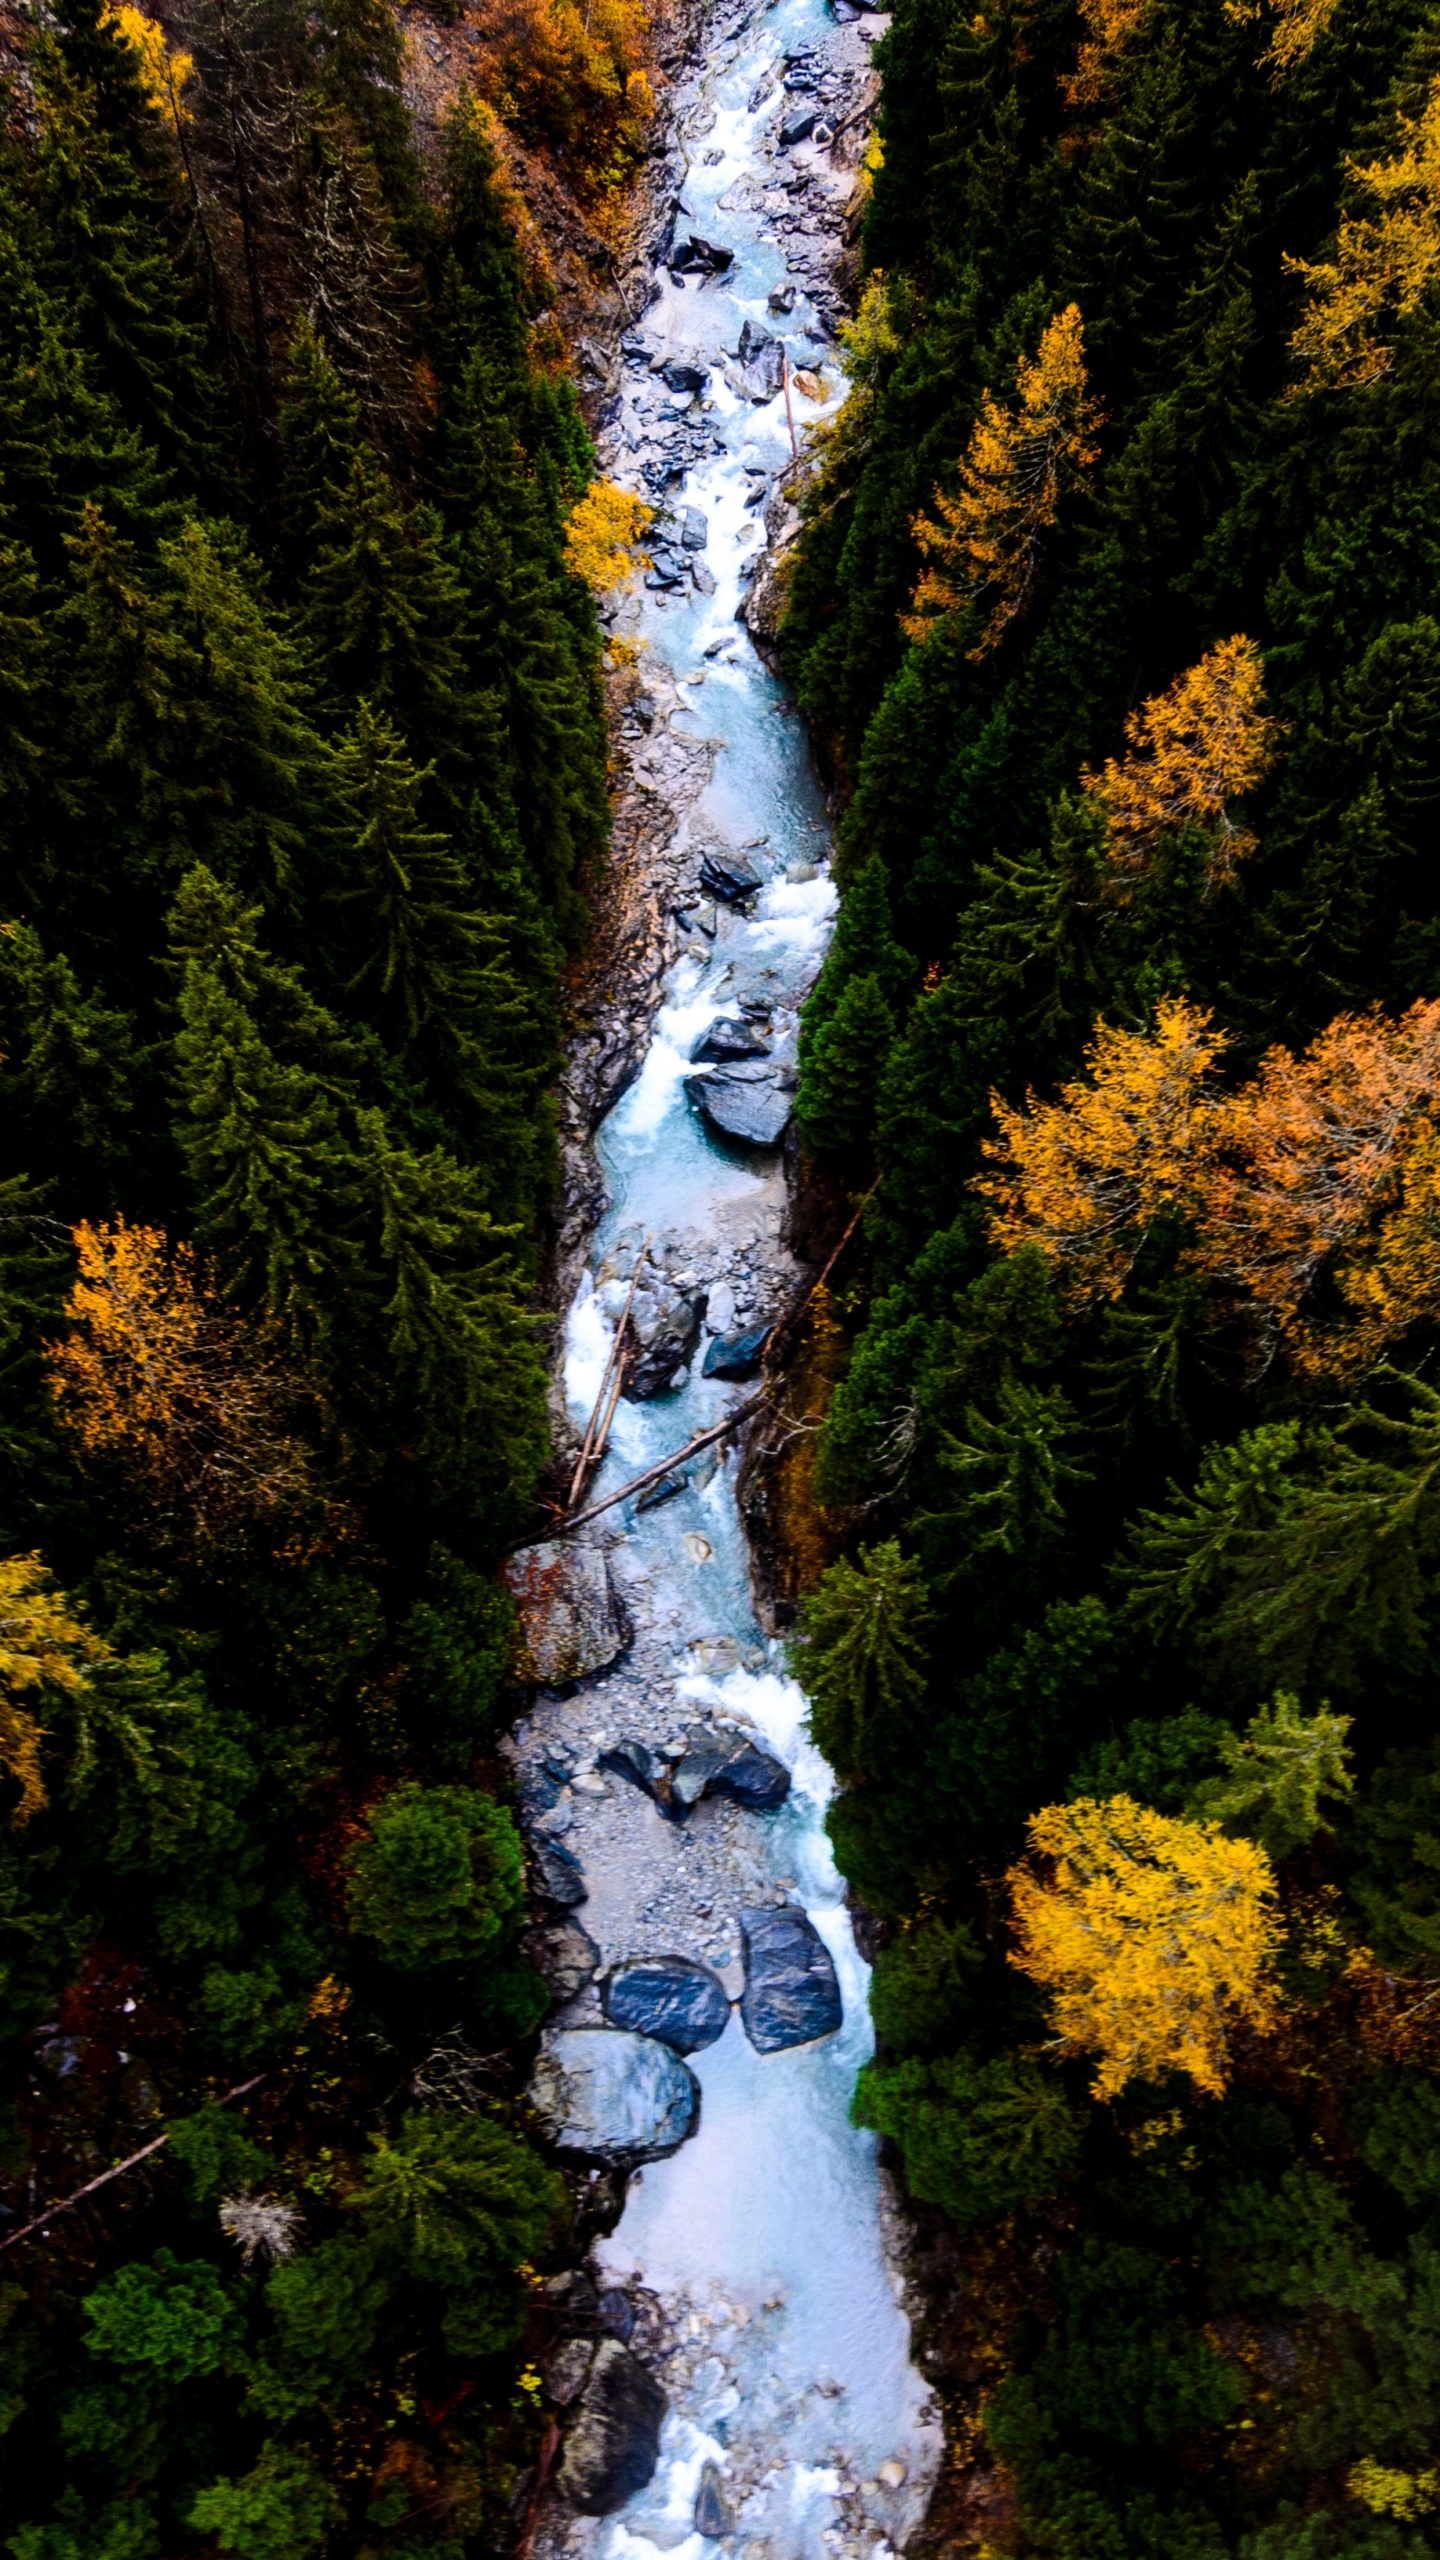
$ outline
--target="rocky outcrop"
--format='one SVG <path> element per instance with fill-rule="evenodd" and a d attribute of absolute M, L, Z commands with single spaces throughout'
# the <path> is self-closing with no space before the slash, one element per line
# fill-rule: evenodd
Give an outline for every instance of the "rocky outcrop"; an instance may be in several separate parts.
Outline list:
<path fill-rule="evenodd" d="M 586 2377 L 576 2416 L 568 2432 L 556 2484 L 561 2495 L 582 2514 L 610 2516 L 652 2478 L 658 2457 L 660 2432 L 667 2404 L 663 2390 L 646 2368 L 618 2340 L 604 2340 L 596 2349 Z"/>
<path fill-rule="evenodd" d="M 572 2028 L 553 2031 L 545 2038 L 530 2086 L 530 2100 L 550 2140 L 560 2151 L 629 2167 L 667 2156 L 695 2131 L 699 2117 L 699 2088 L 692 2075 L 669 2046 L 645 2035 L 608 2028 Z"/>
<path fill-rule="evenodd" d="M 807 1915 L 795 1907 L 786 1908 L 749 1910 L 740 1915 L 745 1981 L 740 2011 L 747 2035 L 757 2051 L 767 2053 L 809 2042 L 838 2030 L 844 2013 L 832 1958 Z"/>
<path fill-rule="evenodd" d="M 646 1401 L 668 1391 L 696 1349 L 705 1303 L 704 1294 L 667 1292 L 656 1298 L 637 1292 L 636 1303 L 641 1311 L 637 1325 L 642 1349 L 626 1377 L 622 1392 L 628 1401 Z"/>
<path fill-rule="evenodd" d="M 598 1766 L 640 1788 L 669 1820 L 682 1819 L 704 1795 L 721 1796 L 759 1813 L 775 1810 L 787 1799 L 792 1781 L 784 1764 L 752 1743 L 701 1732 L 681 1756 L 670 1758 L 635 1739 L 622 1739 L 599 1755 Z"/>
<path fill-rule="evenodd" d="M 568 2001 L 584 1989 L 600 1966 L 600 1951 L 578 1921 L 566 1920 L 544 1929 L 528 1932 L 523 1942 L 525 1953 L 540 1973 L 558 2006 Z"/>
<path fill-rule="evenodd" d="M 579 1861 L 558 1842 L 544 1834 L 533 1834 L 528 1842 L 532 1885 L 542 1898 L 562 1907 L 577 1906 L 588 1898 L 588 1890 Z"/>
<path fill-rule="evenodd" d="M 551 1688 L 608 1667 L 630 1643 L 630 1631 L 602 1549 L 573 1540 L 543 1542 L 524 1549 L 506 1561 L 502 1576 L 516 1600 L 521 1625 L 515 1670 L 517 1678 Z"/>
<path fill-rule="evenodd" d="M 748 1146 L 771 1148 L 781 1143 L 792 1116 L 792 1096 L 766 1067 L 740 1065 L 685 1079 L 685 1093 L 707 1123 L 722 1136 Z"/>
<path fill-rule="evenodd" d="M 655 2037 L 683 2055 L 700 2050 L 717 2040 L 730 2020 L 730 2001 L 722 1983 L 709 1967 L 691 1958 L 676 1955 L 651 1957 L 617 1968 L 608 1978 L 603 1995 L 606 2015 L 613 2025 Z"/>

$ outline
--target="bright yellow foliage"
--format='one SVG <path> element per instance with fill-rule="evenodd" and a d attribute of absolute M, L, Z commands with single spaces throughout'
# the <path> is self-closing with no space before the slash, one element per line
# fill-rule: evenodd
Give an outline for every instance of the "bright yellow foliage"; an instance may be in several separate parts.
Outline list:
<path fill-rule="evenodd" d="M 1367 2457 L 1353 2465 L 1345 2482 L 1352 2496 L 1373 2514 L 1389 2515 L 1403 2522 L 1411 2522 L 1440 2506 L 1440 2473 L 1433 2468 L 1416 2474 L 1385 2466 Z"/>
<path fill-rule="evenodd" d="M 259 1332 L 236 1315 L 205 1280 L 190 1246 L 169 1246 L 163 1232 L 118 1220 L 112 1225 L 82 1223 L 74 1232 L 80 1274 L 65 1304 L 70 1332 L 45 1350 L 59 1416 L 87 1453 L 115 1458 L 164 1502 L 181 1506 L 202 1533 L 230 1517 L 274 1509 L 302 1489 L 305 1478 L 304 1452 L 280 1427 L 280 1416 L 293 1391 Z"/>
<path fill-rule="evenodd" d="M 148 104 L 177 134 L 182 123 L 191 121 L 191 110 L 184 105 L 182 94 L 194 76 L 194 56 L 183 50 L 170 48 L 161 24 L 125 0 L 119 0 L 119 5 L 107 5 L 102 14 L 103 23 L 113 24 L 139 55 L 142 81 Z"/>
<path fill-rule="evenodd" d="M 628 590 L 634 583 L 638 567 L 649 566 L 649 555 L 638 549 L 639 540 L 654 515 L 653 507 L 611 481 L 594 480 L 570 512 L 564 531 L 565 565 L 597 595 Z"/>
<path fill-rule="evenodd" d="M 1095 2095 L 1113 2099 L 1131 2079 L 1182 2070 L 1206 2093 L 1219 2094 L 1226 2084 L 1229 2033 L 1237 2022 L 1265 2029 L 1275 2007 L 1267 1970 L 1279 1937 L 1271 1861 L 1252 1841 L 1226 1838 L 1216 1826 L 1169 1818 L 1122 1796 L 1046 1807 L 1028 1823 L 1030 1851 L 1049 1871 L 1018 1867 L 1008 1877 L 1018 1941 L 1012 1962 L 1051 1994 L 1050 2021 L 1065 2046 L 1096 2055 Z"/>
<path fill-rule="evenodd" d="M 911 529 L 927 561 L 901 626 L 917 642 L 929 638 L 939 620 L 959 607 L 990 601 L 989 618 L 969 657 L 978 661 L 992 651 L 1028 602 L 1037 572 L 1042 535 L 1055 523 L 1066 481 L 1095 462 L 1100 409 L 1087 395 L 1081 313 L 1073 302 L 1046 325 L 1035 360 L 1020 358 L 1013 398 L 1002 404 L 987 388 L 953 497 L 937 489 L 933 502 L 941 522 L 917 515 Z"/>
<path fill-rule="evenodd" d="M 1210 885 L 1219 885 L 1255 846 L 1255 837 L 1232 819 L 1229 805 L 1252 789 L 1271 767 L 1281 729 L 1262 711 L 1264 668 L 1258 647 L 1241 634 L 1219 644 L 1163 692 L 1146 700 L 1126 718 L 1126 755 L 1082 776 L 1085 792 L 1105 813 L 1107 856 L 1116 885 L 1123 890 L 1142 875 L 1163 837 L 1187 829 L 1201 830 L 1211 839 L 1206 871 Z"/>
<path fill-rule="evenodd" d="M 19 1802 L 11 1820 L 17 1827 L 43 1808 L 46 1798 L 40 1771 L 41 1724 L 19 1701 L 24 1693 L 46 1685 L 76 1694 L 88 1688 L 88 1667 L 108 1658 L 108 1648 L 81 1620 L 63 1593 L 52 1588 L 52 1577 L 36 1553 L 0 1560 L 0 1768 L 20 1788 Z"/>
<path fill-rule="evenodd" d="M 1325 32 L 1334 16 L 1339 0 L 1269 0 L 1273 23 L 1269 45 L 1259 59 L 1262 66 L 1269 66 L 1276 84 L 1310 55 L 1319 37 Z M 1263 0 L 1223 0 L 1224 14 L 1236 23 L 1260 23 L 1264 14 Z"/>
<path fill-rule="evenodd" d="M 1072 108 L 1098 105 L 1103 99 L 1109 73 L 1140 30 L 1149 12 L 1150 0 L 1081 0 L 1081 15 L 1087 31 L 1079 49 L 1074 73 L 1061 84 L 1066 102 Z"/>
<path fill-rule="evenodd" d="M 1342 212 L 1334 259 L 1312 265 L 1286 256 L 1285 267 L 1305 280 L 1309 296 L 1290 349 L 1307 369 L 1306 390 L 1363 385 L 1376 381 L 1392 365 L 1394 328 L 1415 310 L 1440 273 L 1440 78 L 1434 77 L 1420 118 L 1398 117 L 1399 148 L 1392 157 L 1363 166 L 1347 159 L 1348 177 L 1373 209 L 1358 217 Z"/>
<path fill-rule="evenodd" d="M 1082 1299 L 1117 1295 L 1123 1287 L 1147 1222 L 1163 1207 L 1192 1205 L 1210 1157 L 1218 1107 L 1210 1073 L 1226 1042 L 1211 1026 L 1211 1014 L 1180 997 L 1160 1002 L 1153 1036 L 1098 1023 L 1086 1057 L 1086 1075 L 1065 1085 L 1054 1103 L 1041 1103 L 1033 1093 L 1018 1110 L 992 1095 L 1001 1135 L 983 1150 L 1000 1170 L 975 1186 L 992 1204 L 992 1231 L 1007 1252 L 1031 1242 L 1066 1268 L 1073 1288 Z"/>

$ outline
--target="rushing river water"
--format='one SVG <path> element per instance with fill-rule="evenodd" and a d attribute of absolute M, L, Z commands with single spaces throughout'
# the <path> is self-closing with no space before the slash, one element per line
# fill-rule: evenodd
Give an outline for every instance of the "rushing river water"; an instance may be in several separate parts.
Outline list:
<path fill-rule="evenodd" d="M 595 1736 L 647 1727 L 656 1736 L 707 1712 L 746 1726 L 793 1771 L 792 1794 L 778 1815 L 732 1814 L 722 1841 L 664 1826 L 640 1793 L 612 1788 L 611 1833 L 581 1842 L 592 1903 L 582 1916 L 614 1962 L 647 1907 L 650 1940 L 732 1965 L 737 1944 L 726 1857 L 742 1892 L 802 1903 L 832 1953 L 843 1995 L 844 2023 L 833 2037 L 762 2057 L 747 2042 L 737 2010 L 719 2041 L 690 2059 L 703 2093 L 699 2134 L 633 2179 L 622 2221 L 599 2251 L 603 2273 L 658 2295 L 679 2342 L 663 2375 L 670 2402 L 655 2479 L 617 2516 L 573 2530 L 607 2560 L 708 2549 L 691 2520 L 703 2464 L 716 2464 L 735 2529 L 730 2548 L 780 2560 L 872 2553 L 900 2543 L 922 2510 L 939 2439 L 882 2242 L 883 2199 L 873 2140 L 848 2122 L 855 2076 L 871 2045 L 866 1981 L 823 1825 L 832 1778 L 804 1734 L 804 1700 L 756 1622 L 732 1460 L 695 1467 L 683 1491 L 653 1511 L 617 1510 L 615 1566 L 635 1622 L 635 1645 L 617 1683 L 589 1683 L 580 1710 Z M 771 156 L 779 91 L 765 76 L 808 48 L 864 58 L 817 0 L 782 0 L 720 30 L 683 113 L 693 159 L 683 200 L 689 228 L 735 252 L 724 278 L 661 283 L 639 326 L 647 347 L 712 367 L 703 426 L 717 443 L 666 501 L 702 511 L 712 591 L 643 597 L 637 628 L 680 681 L 704 670 L 681 720 L 719 741 L 712 784 L 689 823 L 692 839 L 749 847 L 766 880 L 747 915 L 719 908 L 713 942 L 693 937 L 675 966 L 641 1073 L 606 1121 L 598 1143 L 610 1200 L 568 1321 L 566 1387 L 577 1425 L 590 1411 L 640 1239 L 673 1278 L 711 1284 L 711 1330 L 746 1296 L 772 1304 L 786 1273 L 780 1231 L 784 1201 L 776 1154 L 718 1146 L 684 1087 L 697 1037 L 744 1001 L 768 1009 L 777 1058 L 792 1054 L 796 1011 L 822 960 L 834 913 L 824 813 L 800 725 L 735 617 L 758 532 L 747 498 L 791 453 L 784 395 L 756 403 L 720 374 L 746 319 L 786 337 L 793 366 L 814 368 L 822 353 L 804 291 L 783 318 L 767 305 L 788 269 L 747 172 L 771 188 L 794 164 Z M 721 1417 L 751 1389 L 701 1377 L 702 1346 L 672 1392 L 621 1405 L 595 1494 L 607 1492 Z M 633 411 L 605 447 L 608 470 L 642 488 L 647 438 Z M 644 1906 L 638 1870 L 668 1860 L 662 1900 Z M 825 383 L 832 405 L 844 391 L 832 356 Z"/>

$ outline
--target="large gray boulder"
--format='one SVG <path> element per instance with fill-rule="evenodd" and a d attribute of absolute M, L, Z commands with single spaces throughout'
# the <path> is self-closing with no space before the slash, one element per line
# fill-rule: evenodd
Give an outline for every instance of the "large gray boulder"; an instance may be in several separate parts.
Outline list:
<path fill-rule="evenodd" d="M 771 1329 L 767 1324 L 740 1333 L 716 1336 L 707 1347 L 701 1375 L 736 1382 L 744 1382 L 758 1373 Z"/>
<path fill-rule="evenodd" d="M 740 2015 L 754 2049 L 766 2053 L 806 2043 L 834 2032 L 840 2026 L 844 2010 L 831 1956 L 805 1913 L 793 1907 L 743 1911 L 740 1916 L 745 1978 Z"/>
<path fill-rule="evenodd" d="M 605 1554 L 599 1547 L 568 1540 L 543 1542 L 518 1551 L 503 1567 L 503 1579 L 516 1599 L 520 1623 L 517 1677 L 547 1687 L 559 1686 L 609 1666 L 628 1645 L 631 1632 L 611 1579 Z"/>
<path fill-rule="evenodd" d="M 560 1906 L 575 1906 L 588 1899 L 588 1890 L 580 1863 L 564 1846 L 542 1833 L 534 1833 L 529 1837 L 528 1846 L 532 1880 L 538 1893 L 545 1899 Z"/>
<path fill-rule="evenodd" d="M 569 2433 L 555 2483 L 561 2495 L 581 2513 L 599 2516 L 613 2514 L 653 2477 L 667 2398 L 654 2377 L 618 2340 L 606 2339 L 596 2348 Z"/>
<path fill-rule="evenodd" d="M 742 329 L 739 345 L 739 358 L 752 401 L 768 400 L 782 388 L 784 376 L 784 351 L 780 341 L 747 317 Z"/>
<path fill-rule="evenodd" d="M 792 1118 L 792 1096 L 778 1085 L 769 1071 L 741 1066 L 684 1079 L 686 1094 L 707 1123 L 722 1135 L 746 1145 L 769 1148 L 779 1144 Z"/>
<path fill-rule="evenodd" d="M 724 1064 L 735 1060 L 763 1058 L 770 1054 L 770 1042 L 748 1022 L 719 1015 L 697 1039 L 690 1052 L 691 1062 Z"/>
<path fill-rule="evenodd" d="M 669 1774 L 672 1799 L 686 1811 L 704 1795 L 724 1796 L 756 1812 L 774 1811 L 787 1799 L 792 1781 L 784 1763 L 750 1743 L 716 1741 L 707 1740 L 686 1752 Z"/>
<path fill-rule="evenodd" d="M 617 1969 L 607 1980 L 603 1996 L 606 2015 L 613 2025 L 657 2038 L 682 2055 L 705 2048 L 722 2034 L 730 2016 L 730 1999 L 717 1975 L 699 1961 L 684 1956 L 668 1955 L 641 1959 Z"/>
<path fill-rule="evenodd" d="M 523 1942 L 525 1952 L 543 1978 L 557 2004 L 567 2002 L 584 1989 L 600 1965 L 600 1950 L 579 1923 L 571 1918 L 544 1929 L 528 1932 Z"/>
<path fill-rule="evenodd" d="M 745 853 L 725 846 L 711 845 L 703 851 L 700 868 L 700 880 L 703 888 L 713 896 L 727 903 L 738 904 L 751 897 L 764 885 L 764 875 Z"/>
<path fill-rule="evenodd" d="M 679 2148 L 698 2125 L 700 2092 L 693 2076 L 669 2046 L 646 2035 L 609 2028 L 555 2029 L 544 2040 L 530 2086 L 530 2099 L 550 2140 L 562 2151 L 627 2167 L 662 2158 Z"/>

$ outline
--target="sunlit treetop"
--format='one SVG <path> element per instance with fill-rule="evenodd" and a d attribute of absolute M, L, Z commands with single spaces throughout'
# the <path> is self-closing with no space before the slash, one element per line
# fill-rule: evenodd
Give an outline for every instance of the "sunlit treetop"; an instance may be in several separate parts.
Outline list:
<path fill-rule="evenodd" d="M 1031 1863 L 1009 1873 L 1016 1941 L 1012 1962 L 1047 1991 L 1051 2028 L 1064 2047 L 1095 2055 L 1095 2095 L 1112 2099 L 1133 2079 L 1185 2072 L 1203 2092 L 1219 2095 L 1226 2085 L 1231 2037 L 1237 2024 L 1263 2031 L 1275 2013 L 1269 1967 L 1279 1939 L 1271 1864 L 1265 1852 L 1246 1838 L 1228 1838 L 1214 1825 L 1164 1816 L 1124 1795 L 1043 1808 L 1028 1824 Z"/>
<path fill-rule="evenodd" d="M 0 1767 L 18 1788 L 18 1801 L 11 1818 L 16 1826 L 27 1821 L 47 1802 L 40 1766 L 43 1727 L 24 1699 L 47 1686 L 75 1694 L 87 1689 L 91 1670 L 108 1657 L 108 1646 L 91 1631 L 34 1552 L 0 1560 Z"/>
<path fill-rule="evenodd" d="M 1210 887 L 1222 883 L 1255 847 L 1256 838 L 1232 813 L 1233 806 L 1261 780 L 1273 764 L 1281 727 L 1263 712 L 1264 665 L 1257 646 L 1242 634 L 1219 644 L 1164 691 L 1143 702 L 1127 717 L 1125 756 L 1083 776 L 1084 790 L 1104 815 L 1106 852 L 1114 885 L 1123 891 L 1145 872 L 1164 837 L 1193 830 L 1207 838 L 1206 877 Z"/>
<path fill-rule="evenodd" d="M 649 565 L 649 556 L 639 547 L 642 535 L 652 519 L 654 510 L 636 495 L 605 479 L 593 480 L 569 514 L 564 531 L 564 553 L 567 567 L 597 595 L 626 591 L 633 586 L 639 569 Z"/>
<path fill-rule="evenodd" d="M 126 0 L 120 0 L 104 10 L 104 22 L 113 25 L 140 57 L 140 75 L 148 104 L 174 132 L 191 119 L 191 109 L 184 103 L 183 94 L 195 75 L 192 54 L 169 45 L 162 25 Z"/>
<path fill-rule="evenodd" d="M 1392 366 L 1399 327 L 1419 306 L 1440 272 L 1440 78 L 1433 79 L 1420 117 L 1397 117 L 1397 149 L 1390 157 L 1363 165 L 1347 158 L 1347 173 L 1357 196 L 1368 209 L 1358 214 L 1342 211 L 1333 259 L 1312 264 L 1286 256 L 1285 265 L 1306 286 L 1306 300 L 1290 345 L 1303 370 L 1302 391 L 1363 386 L 1379 379 Z"/>
<path fill-rule="evenodd" d="M 968 656 L 977 662 L 991 653 L 1029 603 L 1039 565 L 1042 537 L 1055 523 L 1066 487 L 1098 459 L 1099 406 L 1088 396 L 1082 315 L 1073 302 L 1046 324 L 1035 359 L 1020 357 L 1013 396 L 1002 402 L 986 389 L 953 495 L 937 489 L 932 500 L 939 522 L 918 514 L 911 528 L 926 563 L 901 626 L 911 639 L 924 643 L 945 617 L 960 608 L 988 608 L 988 617 Z"/>

